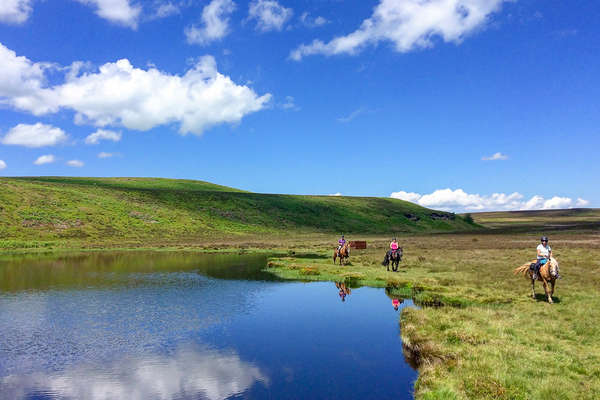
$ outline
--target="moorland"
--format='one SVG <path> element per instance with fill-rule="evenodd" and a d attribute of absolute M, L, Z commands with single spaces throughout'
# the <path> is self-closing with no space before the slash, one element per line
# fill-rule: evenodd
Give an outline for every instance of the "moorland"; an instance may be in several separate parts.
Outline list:
<path fill-rule="evenodd" d="M 413 299 L 418 307 L 404 308 L 399 321 L 401 337 L 408 358 L 420 370 L 414 393 L 417 399 L 600 399 L 600 256 L 600 210 L 587 209 L 500 213 L 474 213 L 469 216 L 431 210 L 403 201 L 385 198 L 256 194 L 203 182 L 141 178 L 37 178 L 0 178 L 0 249 L 5 256 L 46 252 L 152 248 L 166 250 L 266 252 L 270 257 L 265 269 L 283 278 L 307 281 L 322 280 L 344 282 L 351 286 L 386 287 L 391 295 Z M 548 235 L 563 276 L 557 284 L 553 305 L 546 302 L 538 283 L 536 299 L 530 297 L 530 285 L 523 277 L 511 274 L 514 268 L 533 258 L 540 234 Z M 367 250 L 352 250 L 348 265 L 333 265 L 332 252 L 341 231 L 351 240 L 367 240 Z M 380 264 L 393 235 L 397 236 L 405 254 L 398 272 L 391 272 Z"/>

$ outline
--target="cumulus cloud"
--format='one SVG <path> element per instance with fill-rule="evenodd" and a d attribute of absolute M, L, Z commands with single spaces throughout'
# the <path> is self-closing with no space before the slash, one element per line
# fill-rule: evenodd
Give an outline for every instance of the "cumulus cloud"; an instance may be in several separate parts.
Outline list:
<path fill-rule="evenodd" d="M 37 158 L 34 162 L 35 165 L 40 165 L 52 163 L 56 161 L 55 156 L 51 154 L 47 155 L 43 155 Z"/>
<path fill-rule="evenodd" d="M 589 201 L 581 198 L 577 198 L 575 206 L 576 205 L 578 207 L 585 207 L 589 205 Z"/>
<path fill-rule="evenodd" d="M 70 160 L 65 163 L 69 166 L 79 168 L 84 166 L 84 162 L 83 162 L 79 160 Z"/>
<path fill-rule="evenodd" d="M 452 190 L 448 188 L 446 189 L 440 189 L 428 194 L 423 194 L 401 191 L 392 193 L 389 197 L 409 201 L 425 207 L 451 211 L 488 211 L 511 210 L 552 209 L 571 208 L 584 202 L 587 204 L 587 200 L 579 199 L 574 202 L 571 198 L 555 196 L 548 199 L 538 195 L 533 196 L 529 200 L 525 200 L 523 195 L 517 192 L 509 194 L 501 193 L 494 193 L 490 195 L 470 194 L 461 189 Z"/>
<path fill-rule="evenodd" d="M 11 23 L 16 24 L 20 24 L 24 22 L 28 19 L 32 9 L 31 6 L 31 0 L 2 0 L 0 3 L 0 22 Z"/>
<path fill-rule="evenodd" d="M 329 194 L 327 195 L 329 196 L 333 196 L 338 197 L 342 196 L 342 193 L 338 192 L 337 193 Z"/>
<path fill-rule="evenodd" d="M 278 31 L 282 31 L 284 24 L 293 16 L 293 11 L 291 8 L 287 8 L 281 5 L 275 0 L 255 0 L 250 3 L 248 19 L 255 19 L 257 22 L 256 29 L 262 32 L 266 32 L 275 30 Z"/>
<path fill-rule="evenodd" d="M 419 48 L 433 47 L 435 37 L 440 37 L 443 41 L 459 43 L 468 34 L 483 26 L 488 20 L 490 14 L 499 10 L 504 0 L 382 0 L 375 8 L 371 17 L 363 21 L 360 27 L 355 31 L 345 36 L 339 36 L 328 42 L 324 42 L 318 39 L 309 44 L 302 44 L 290 53 L 290 58 L 297 61 L 308 55 L 321 54 L 327 55 L 346 54 L 354 55 L 358 53 L 368 46 L 376 45 L 380 42 L 391 42 L 397 52 L 406 52 Z"/>
<path fill-rule="evenodd" d="M 63 142 L 67 139 L 67 135 L 62 129 L 41 123 L 37 123 L 33 125 L 27 124 L 19 124 L 11 129 L 9 131 L 2 139 L 1 142 L 6 145 L 17 145 L 34 148 L 48 146 L 52 146 Z"/>
<path fill-rule="evenodd" d="M 7 166 L 6 162 L 2 160 L 0 160 L 0 170 L 2 170 L 6 168 Z"/>
<path fill-rule="evenodd" d="M 138 21 L 142 10 L 141 6 L 134 4 L 132 5 L 129 0 L 76 0 L 79 2 L 86 5 L 95 6 L 97 15 L 102 18 L 110 21 L 114 23 L 132 28 L 137 30 Z"/>
<path fill-rule="evenodd" d="M 167 74 L 152 66 L 147 69 L 136 68 L 126 59 L 102 65 L 97 72 L 83 72 L 70 70 L 63 84 L 46 86 L 45 72 L 49 64 L 32 62 L 24 57 L 18 56 L 12 51 L 0 44 L 0 102 L 37 115 L 52 113 L 64 108 L 75 111 L 75 122 L 81 124 L 90 123 L 99 127 L 114 126 L 123 126 L 130 129 L 145 131 L 160 125 L 178 123 L 180 134 L 193 133 L 200 134 L 208 127 L 223 123 L 238 123 L 245 115 L 264 109 L 271 97 L 270 93 L 260 96 L 247 86 L 235 84 L 229 77 L 218 72 L 215 60 L 212 56 L 201 57 L 183 76 Z"/>
<path fill-rule="evenodd" d="M 185 33 L 188 43 L 205 45 L 211 42 L 222 38 L 229 33 L 229 15 L 235 10 L 236 4 L 231 0 L 212 0 L 208 5 L 203 8 L 201 19 L 202 23 L 201 28 L 193 25 L 186 28 Z"/>
<path fill-rule="evenodd" d="M 0 76 L 0 104 L 8 104 L 20 109 L 26 110 L 38 115 L 58 110 L 56 95 L 53 91 L 44 87 L 46 83 L 45 71 L 55 68 L 51 63 L 33 63 L 25 57 L 21 56 L 17 56 L 15 52 L 7 48 L 0 43 Z"/>
<path fill-rule="evenodd" d="M 304 12 L 299 18 L 301 23 L 305 26 L 309 28 L 313 28 L 322 26 L 330 22 L 322 16 L 312 17 L 308 12 Z"/>
<path fill-rule="evenodd" d="M 98 144 L 102 140 L 108 140 L 112 141 L 117 142 L 121 140 L 122 134 L 119 132 L 110 131 L 110 130 L 99 129 L 85 138 L 85 143 L 93 145 Z"/>
<path fill-rule="evenodd" d="M 486 156 L 482 157 L 482 160 L 488 161 L 491 160 L 507 160 L 508 158 L 508 156 L 499 152 L 497 152 L 492 155 L 493 156 Z"/>

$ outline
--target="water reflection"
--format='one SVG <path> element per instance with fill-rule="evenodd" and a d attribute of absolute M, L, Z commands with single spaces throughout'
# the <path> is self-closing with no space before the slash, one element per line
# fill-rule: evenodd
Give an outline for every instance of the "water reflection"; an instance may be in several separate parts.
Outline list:
<path fill-rule="evenodd" d="M 343 303 L 333 298 L 331 282 L 303 283 L 280 282 L 263 270 L 266 259 L 261 256 L 202 255 L 191 253 L 150 253 L 128 252 L 0 262 L 0 399 L 118 399 L 329 398 L 357 399 L 370 398 L 410 398 L 415 372 L 404 363 L 398 332 L 398 315 L 381 289 L 359 288 L 350 280 L 336 283 L 336 290 Z M 406 301 L 399 309 L 413 303 Z M 344 301 L 352 293 L 352 301 Z"/>
<path fill-rule="evenodd" d="M 351 294 L 351 288 L 346 285 L 346 283 L 342 282 L 336 282 L 335 285 L 338 290 L 338 294 L 342 302 L 344 302 L 347 296 Z"/>
<path fill-rule="evenodd" d="M 403 303 L 405 299 L 398 296 L 392 293 L 392 291 L 388 288 L 386 288 L 385 291 L 386 295 L 392 300 L 392 305 L 394 309 L 394 310 L 398 311 L 399 310 L 399 306 Z"/>
<path fill-rule="evenodd" d="M 269 386 L 269 379 L 263 370 L 251 363 L 243 361 L 234 350 L 218 351 L 213 349 L 194 347 L 179 348 L 173 355 L 138 358 L 125 358 L 104 366 L 85 365 L 54 373 L 36 373 L 28 375 L 14 375 L 0 378 L 1 398 L 18 399 L 34 397 L 49 397 L 53 398 L 97 400 L 110 399 L 172 399 L 187 398 L 219 400 L 243 393 L 257 383 Z"/>
<path fill-rule="evenodd" d="M 135 251 L 129 252 L 93 253 L 39 257 L 32 259 L 22 257 L 0 261 L 0 292 L 16 292 L 26 290 L 66 289 L 81 288 L 100 288 L 124 286 L 130 287 L 138 285 L 142 279 L 144 287 L 151 283 L 143 278 L 145 274 L 180 272 L 192 272 L 219 279 L 246 279 L 266 281 L 278 281 L 277 277 L 263 270 L 266 263 L 266 257 L 262 255 L 246 255 L 242 257 L 229 254 L 201 254 L 190 252 L 150 252 Z M 162 286 L 163 280 L 159 279 L 157 284 Z"/>

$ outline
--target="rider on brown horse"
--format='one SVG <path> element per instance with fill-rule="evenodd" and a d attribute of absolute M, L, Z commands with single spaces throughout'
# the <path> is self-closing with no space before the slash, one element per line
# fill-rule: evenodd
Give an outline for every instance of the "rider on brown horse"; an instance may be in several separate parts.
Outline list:
<path fill-rule="evenodd" d="M 539 273 L 540 267 L 548 262 L 552 257 L 552 250 L 548 243 L 548 236 L 541 236 L 541 243 L 537 247 L 537 259 L 536 263 L 532 263 L 530 267 L 532 271 L 532 279 L 536 280 Z M 556 279 L 560 278 L 559 274 Z"/>
<path fill-rule="evenodd" d="M 342 248 L 346 243 L 346 241 L 343 234 L 342 234 L 340 239 L 338 241 L 338 246 L 337 250 L 338 252 L 338 256 L 341 256 L 340 251 Z"/>

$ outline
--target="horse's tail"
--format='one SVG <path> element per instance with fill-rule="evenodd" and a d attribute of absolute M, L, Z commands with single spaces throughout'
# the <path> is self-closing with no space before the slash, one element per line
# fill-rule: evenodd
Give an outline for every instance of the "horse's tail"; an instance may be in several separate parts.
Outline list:
<path fill-rule="evenodd" d="M 531 264 L 532 263 L 528 262 L 514 269 L 513 272 L 514 275 L 522 274 L 525 276 L 526 276 Z"/>

